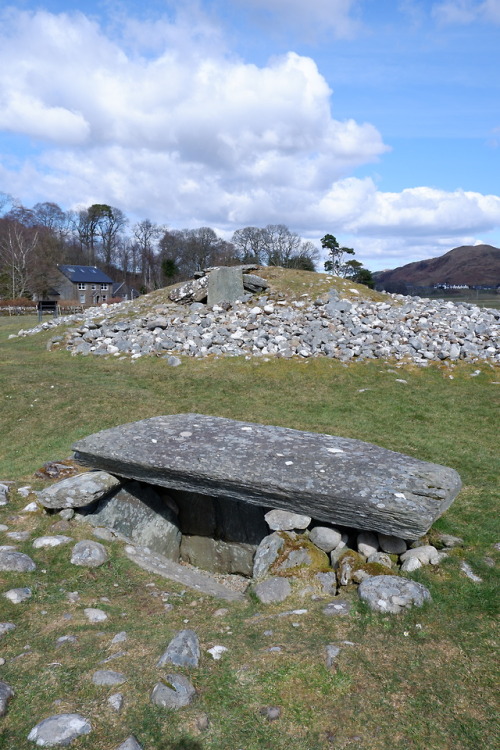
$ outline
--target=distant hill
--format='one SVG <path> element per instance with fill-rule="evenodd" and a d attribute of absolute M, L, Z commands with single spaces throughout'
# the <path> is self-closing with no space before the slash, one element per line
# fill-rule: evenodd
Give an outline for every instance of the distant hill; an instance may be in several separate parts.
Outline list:
<path fill-rule="evenodd" d="M 489 245 L 479 245 L 475 246 L 461 246 L 453 249 L 442 256 L 412 263 L 390 270 L 373 273 L 378 288 L 384 287 L 389 283 L 400 283 L 412 286 L 431 286 L 438 284 L 460 285 L 465 284 L 472 286 L 481 285 L 494 287 L 500 283 L 500 249 Z"/>

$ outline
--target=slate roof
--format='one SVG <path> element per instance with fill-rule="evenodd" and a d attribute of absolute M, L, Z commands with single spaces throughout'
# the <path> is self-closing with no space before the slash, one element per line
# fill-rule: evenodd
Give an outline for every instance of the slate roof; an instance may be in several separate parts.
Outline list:
<path fill-rule="evenodd" d="M 68 265 L 58 265 L 58 269 L 73 283 L 105 283 L 112 284 L 113 280 L 101 270 L 94 266 Z"/>

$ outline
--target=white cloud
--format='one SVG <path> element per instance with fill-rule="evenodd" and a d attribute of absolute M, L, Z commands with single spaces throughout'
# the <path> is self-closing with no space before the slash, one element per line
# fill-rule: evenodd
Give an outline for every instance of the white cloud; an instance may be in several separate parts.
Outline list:
<path fill-rule="evenodd" d="M 479 2 L 476 0 L 444 0 L 444 2 L 435 3 L 432 9 L 433 16 L 437 19 L 439 23 L 446 25 L 451 24 L 466 25 L 477 21 L 495 23 L 500 23 L 500 0 L 483 0 Z"/>

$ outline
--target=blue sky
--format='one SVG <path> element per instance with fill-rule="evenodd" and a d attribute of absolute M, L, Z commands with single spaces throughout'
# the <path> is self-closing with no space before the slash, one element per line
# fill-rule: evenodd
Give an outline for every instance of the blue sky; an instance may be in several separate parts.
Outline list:
<path fill-rule="evenodd" d="M 50 200 L 69 210 L 101 201 L 119 207 L 133 220 L 148 218 L 174 228 L 209 225 L 228 239 L 237 227 L 283 223 L 314 242 L 331 232 L 373 271 L 441 254 L 458 245 L 485 242 L 500 247 L 500 0 L 231 0 L 201 0 L 191 3 L 159 0 L 76 2 L 18 0 L 0 6 L 0 189 L 27 205 Z"/>

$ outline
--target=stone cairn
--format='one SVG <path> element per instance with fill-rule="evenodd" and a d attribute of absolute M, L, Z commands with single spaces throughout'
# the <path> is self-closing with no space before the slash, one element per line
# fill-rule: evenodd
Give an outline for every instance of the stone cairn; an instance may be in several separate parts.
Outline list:
<path fill-rule="evenodd" d="M 313 300 L 306 293 L 293 302 L 287 302 L 282 295 L 269 292 L 267 281 L 251 272 L 256 266 L 209 268 L 198 278 L 181 285 L 170 293 L 170 303 L 157 305 L 144 314 L 133 316 L 142 310 L 136 303 L 126 302 L 110 307 L 92 308 L 81 314 L 47 321 L 29 330 L 21 330 L 18 335 L 25 336 L 60 325 L 77 324 L 62 336 L 54 336 L 48 348 L 64 347 L 74 354 L 139 358 L 149 354 L 163 357 L 172 365 L 182 364 L 180 357 L 234 356 L 327 357 L 344 361 L 390 358 L 425 365 L 432 361 L 445 362 L 500 362 L 500 311 L 464 304 L 386 294 L 386 301 L 379 302 L 362 299 L 357 288 L 346 289 L 351 299 L 341 298 L 333 287 L 325 297 Z"/>

